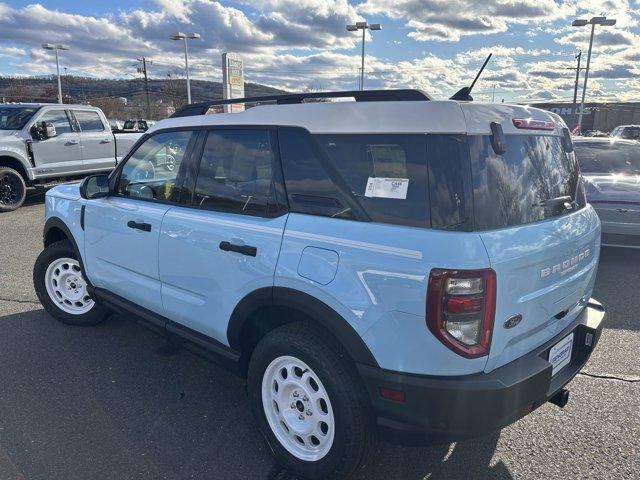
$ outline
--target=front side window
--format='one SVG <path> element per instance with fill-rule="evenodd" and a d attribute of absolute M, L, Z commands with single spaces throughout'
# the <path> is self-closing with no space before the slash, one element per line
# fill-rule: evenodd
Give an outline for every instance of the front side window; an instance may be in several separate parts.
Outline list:
<path fill-rule="evenodd" d="M 60 135 L 64 133 L 68 133 L 72 132 L 72 128 L 65 110 L 50 110 L 45 113 L 40 117 L 38 121 L 40 122 L 44 121 L 48 124 L 51 123 L 55 127 L 57 135 Z"/>
<path fill-rule="evenodd" d="M 86 132 L 103 132 L 105 129 L 104 125 L 98 113 L 93 111 L 74 111 L 75 116 L 80 126 L 81 131 Z"/>
<path fill-rule="evenodd" d="M 195 206 L 234 213 L 257 215 L 265 215 L 273 192 L 274 164 L 274 155 L 270 132 L 262 129 L 225 130 L 209 131 L 204 148 L 195 187 L 194 200 Z"/>
<path fill-rule="evenodd" d="M 123 166 L 116 189 L 118 195 L 154 200 L 164 202 L 177 202 L 179 198 L 178 172 L 190 142 L 194 137 L 194 131 L 174 131 L 156 134 L 150 137 L 136 149 Z"/>
<path fill-rule="evenodd" d="M 471 162 L 475 220 L 475 226 L 477 230 L 491 229 L 518 225 L 542 220 L 565 213 L 564 202 L 554 202 L 549 200 L 565 197 L 582 204 L 578 189 L 580 172 L 575 156 L 564 151 L 560 136 L 506 135 L 506 152 L 502 155 L 498 155 L 493 151 L 489 136 L 469 136 L 469 146 Z"/>

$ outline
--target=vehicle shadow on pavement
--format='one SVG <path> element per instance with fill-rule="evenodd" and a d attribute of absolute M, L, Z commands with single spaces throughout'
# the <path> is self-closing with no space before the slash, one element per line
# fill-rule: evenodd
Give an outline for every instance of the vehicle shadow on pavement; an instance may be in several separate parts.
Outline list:
<path fill-rule="evenodd" d="M 244 381 L 185 351 L 170 352 L 162 338 L 121 317 L 113 316 L 105 323 L 96 327 L 72 327 L 58 323 L 41 309 L 0 316 L 0 386 L 0 447 L 27 478 L 54 480 L 105 480 L 130 478 L 205 479 L 291 479 L 277 468 L 267 446 L 255 428 L 249 409 Z M 490 464 L 500 435 L 496 434 L 482 439 L 425 448 L 399 447 L 383 444 L 374 461 L 353 477 L 359 479 L 381 479 L 512 478 L 504 463 Z"/>

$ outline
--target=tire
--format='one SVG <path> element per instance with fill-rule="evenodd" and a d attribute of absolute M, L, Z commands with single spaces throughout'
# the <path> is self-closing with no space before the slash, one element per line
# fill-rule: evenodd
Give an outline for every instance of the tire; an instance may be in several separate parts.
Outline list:
<path fill-rule="evenodd" d="M 95 325 L 105 320 L 110 314 L 108 309 L 92 300 L 86 290 L 87 283 L 83 276 L 75 250 L 70 241 L 65 240 L 51 244 L 42 251 L 35 262 L 33 273 L 33 280 L 36 293 L 45 310 L 52 316 L 63 323 L 78 326 Z"/>
<path fill-rule="evenodd" d="M 307 479 L 345 479 L 360 466 L 367 463 L 377 443 L 366 395 L 351 361 L 328 334 L 308 322 L 297 322 L 277 328 L 260 341 L 250 359 L 248 375 L 248 389 L 252 411 L 261 432 L 267 441 L 278 463 L 292 475 Z"/>
<path fill-rule="evenodd" d="M 0 167 L 0 212 L 8 212 L 18 209 L 24 202 L 26 195 L 26 184 L 19 172 L 12 168 L 6 167 Z"/>

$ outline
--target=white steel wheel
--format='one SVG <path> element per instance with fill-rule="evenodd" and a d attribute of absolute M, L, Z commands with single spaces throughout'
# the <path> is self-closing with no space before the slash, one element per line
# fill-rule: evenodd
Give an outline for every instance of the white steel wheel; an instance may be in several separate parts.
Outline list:
<path fill-rule="evenodd" d="M 74 315 L 81 315 L 86 313 L 92 309 L 94 305 L 94 301 L 89 296 L 87 290 L 87 284 L 82 274 L 78 261 L 71 258 L 60 258 L 53 261 L 48 267 L 45 274 L 45 282 L 46 290 L 50 298 L 54 303 L 59 308 L 65 312 Z"/>
<path fill-rule="evenodd" d="M 332 447 L 335 433 L 335 419 L 329 395 L 316 373 L 304 362 L 292 356 L 282 356 L 273 360 L 265 370 L 262 381 L 262 403 L 267 421 L 275 437 L 286 450 L 298 459 L 305 461 L 317 461 L 325 457 Z"/>

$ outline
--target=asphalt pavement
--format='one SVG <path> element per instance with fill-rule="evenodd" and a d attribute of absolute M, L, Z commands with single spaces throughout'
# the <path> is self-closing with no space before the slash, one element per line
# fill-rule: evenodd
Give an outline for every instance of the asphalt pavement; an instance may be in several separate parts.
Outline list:
<path fill-rule="evenodd" d="M 43 206 L 41 194 L 36 194 L 23 209 L 0 216 L 0 480 L 249 479 L 290 480 L 286 473 L 276 467 L 265 443 L 256 430 L 249 409 L 243 381 L 187 352 L 165 350 L 162 338 L 117 315 L 100 326 L 88 328 L 66 326 L 55 321 L 43 311 L 32 289 L 32 266 L 42 247 Z M 603 249 L 595 295 L 607 308 L 606 326 L 598 348 L 587 367 L 570 383 L 570 402 L 562 411 L 549 403 L 497 434 L 475 440 L 425 448 L 408 448 L 382 444 L 373 462 L 356 475 L 360 479 L 571 479 L 575 478 L 640 479 L 640 250 Z"/>

